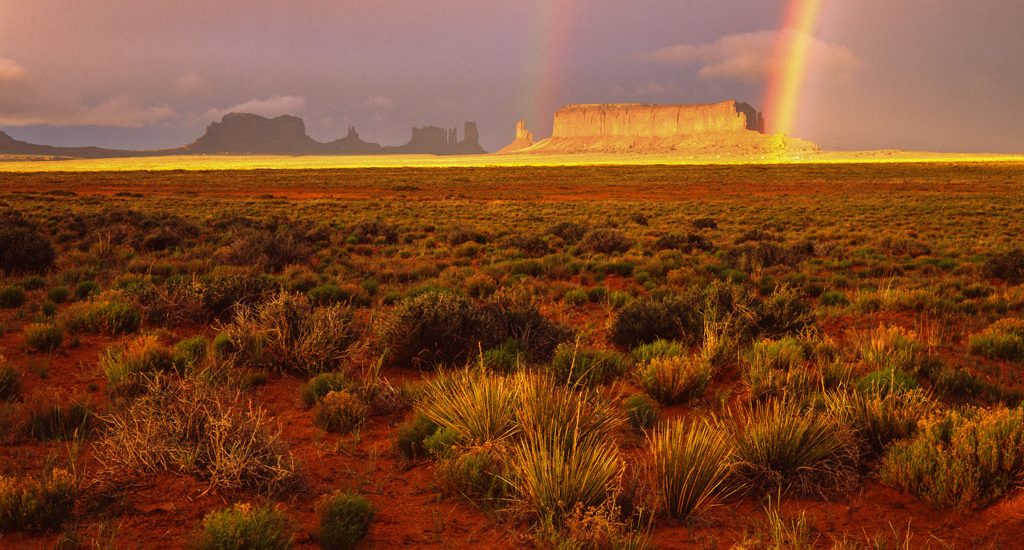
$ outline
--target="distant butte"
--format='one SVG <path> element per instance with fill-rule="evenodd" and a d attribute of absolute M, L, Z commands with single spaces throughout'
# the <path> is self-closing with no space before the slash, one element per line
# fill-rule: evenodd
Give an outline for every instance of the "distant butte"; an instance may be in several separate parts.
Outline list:
<path fill-rule="evenodd" d="M 522 120 L 517 126 L 515 141 L 499 153 L 533 153 L 556 154 L 591 153 L 653 154 L 676 154 L 710 156 L 724 156 L 760 154 L 784 151 L 789 152 L 818 151 L 817 146 L 807 141 L 781 136 L 765 136 L 763 115 L 747 104 L 734 101 L 725 101 L 720 103 L 695 105 L 605 104 L 568 105 L 555 113 L 553 137 L 534 143 Z"/>

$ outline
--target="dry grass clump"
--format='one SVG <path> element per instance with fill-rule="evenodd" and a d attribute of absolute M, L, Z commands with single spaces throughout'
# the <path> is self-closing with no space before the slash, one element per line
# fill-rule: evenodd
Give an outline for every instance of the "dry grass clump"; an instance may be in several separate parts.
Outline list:
<path fill-rule="evenodd" d="M 674 404 L 700 397 L 705 391 L 714 373 L 714 366 L 701 355 L 654 358 L 639 367 L 637 374 L 641 385 L 646 392 L 663 404 Z"/>
<path fill-rule="evenodd" d="M 193 542 L 193 547 L 199 550 L 286 550 L 291 548 L 294 537 L 292 524 L 281 511 L 269 505 L 255 506 L 246 503 L 234 505 L 224 509 L 208 513 L 202 520 L 201 529 Z"/>
<path fill-rule="evenodd" d="M 102 477 L 116 477 L 133 473 L 166 471 L 198 477 L 209 481 L 211 487 L 246 487 L 262 493 L 274 493 L 291 485 L 296 477 L 296 463 L 280 435 L 280 428 L 273 426 L 263 409 L 243 400 L 240 394 L 226 391 L 206 381 L 155 376 L 146 383 L 144 393 L 124 409 L 107 417 L 105 434 L 96 444 L 96 456 L 102 468 Z"/>
<path fill-rule="evenodd" d="M 341 305 L 314 307 L 305 296 L 283 292 L 270 300 L 251 306 L 238 306 L 232 321 L 220 327 L 222 338 L 227 344 L 227 359 L 235 366 L 298 372 L 311 375 L 338 369 L 349 356 L 350 348 L 357 338 L 350 308 Z"/>
<path fill-rule="evenodd" d="M 851 482 L 857 459 L 856 446 L 848 429 L 829 415 L 811 410 L 805 411 L 789 401 L 773 399 L 766 402 L 753 404 L 734 413 L 728 422 L 734 433 L 736 449 L 736 473 L 741 481 L 752 488 L 765 492 L 779 491 L 803 494 L 821 493 L 844 488 Z"/>
<path fill-rule="evenodd" d="M 993 502 L 1018 485 L 1024 470 L 1024 410 L 999 408 L 991 410 L 977 409 L 960 412 L 952 411 L 923 425 L 919 433 L 912 439 L 894 444 L 882 459 L 881 476 L 886 483 L 913 493 L 926 502 L 938 508 L 958 508 L 983 507 Z"/>
<path fill-rule="evenodd" d="M 972 354 L 979 355 L 992 359 L 996 359 L 1012 361 L 1024 361 L 1024 319 L 1006 318 L 996 322 L 979 334 L 970 336 L 969 349 Z"/>
<path fill-rule="evenodd" d="M 821 387 L 821 375 L 808 365 L 804 348 L 801 342 L 794 338 L 788 337 L 777 340 L 763 340 L 755 343 L 747 360 L 747 369 L 744 375 L 744 380 L 750 388 L 752 396 L 757 399 L 772 397 L 801 396 L 812 392 Z"/>
<path fill-rule="evenodd" d="M 143 389 L 148 375 L 160 372 L 168 372 L 174 370 L 174 362 L 171 350 L 160 343 L 156 336 L 148 335 L 135 338 L 124 345 L 109 347 L 100 357 L 100 367 L 106 377 L 108 393 L 112 396 L 129 396 L 137 394 Z"/>
<path fill-rule="evenodd" d="M 71 333 L 96 333 L 108 335 L 119 335 L 137 332 L 141 324 L 141 312 L 133 305 L 113 298 L 91 302 L 82 302 L 73 304 L 61 314 L 61 318 L 64 328 Z"/>
<path fill-rule="evenodd" d="M 493 374 L 481 369 L 468 369 L 446 373 L 442 373 L 426 384 L 423 397 L 418 404 L 418 408 L 425 416 L 438 425 L 454 432 L 465 445 L 479 446 L 500 443 L 516 433 L 515 413 L 518 403 L 519 382 L 517 378 Z"/>
<path fill-rule="evenodd" d="M 894 391 L 872 390 L 866 391 L 842 388 L 835 391 L 824 392 L 823 399 L 827 410 L 843 424 L 851 427 L 856 435 L 875 456 L 879 455 L 894 441 L 908 437 L 916 433 L 919 422 L 931 414 L 935 407 L 928 394 L 924 390 Z"/>
<path fill-rule="evenodd" d="M 329 392 L 321 400 L 314 414 L 313 420 L 315 425 L 328 432 L 337 433 L 349 433 L 362 427 L 365 423 L 370 412 L 368 405 L 352 392 L 343 390 Z"/>
<path fill-rule="evenodd" d="M 696 422 L 686 425 L 680 420 L 675 420 L 654 429 L 648 439 L 648 452 L 650 456 L 654 484 L 661 509 L 673 518 L 686 519 L 707 509 L 728 492 L 726 483 L 732 471 L 733 447 L 728 435 L 719 427 L 706 422 Z"/>

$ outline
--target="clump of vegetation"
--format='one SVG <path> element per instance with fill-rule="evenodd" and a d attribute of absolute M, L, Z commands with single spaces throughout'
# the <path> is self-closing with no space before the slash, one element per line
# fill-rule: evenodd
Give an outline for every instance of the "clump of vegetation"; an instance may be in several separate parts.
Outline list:
<path fill-rule="evenodd" d="M 0 214 L 0 270 L 13 273 L 42 273 L 51 267 L 55 258 L 55 252 L 49 239 L 44 236 L 31 224 L 26 221 L 16 212 L 7 210 Z"/>
<path fill-rule="evenodd" d="M 171 350 L 161 344 L 156 337 L 151 335 L 134 338 L 123 346 L 111 346 L 100 356 L 100 366 L 107 380 L 107 390 L 113 396 L 128 396 L 137 394 L 144 388 L 147 377 L 154 373 L 173 371 L 175 363 Z"/>
<path fill-rule="evenodd" d="M 63 341 L 63 330 L 58 326 L 51 323 L 33 323 L 26 326 L 24 330 L 25 336 L 26 346 L 30 351 L 41 352 L 51 352 L 59 349 Z"/>
<path fill-rule="evenodd" d="M 139 309 L 133 305 L 115 300 L 103 300 L 94 302 L 87 302 L 72 304 L 63 314 L 63 326 L 70 333 L 94 333 L 110 335 L 120 335 L 134 333 L 139 330 L 142 318 Z"/>
<path fill-rule="evenodd" d="M 0 355 L 0 401 L 6 401 L 15 399 L 19 395 L 21 386 L 20 381 L 20 374 L 13 366 L 9 365 L 4 357 Z"/>
<path fill-rule="evenodd" d="M 622 405 L 627 420 L 631 427 L 637 430 L 645 430 L 653 426 L 657 418 L 658 412 L 658 403 L 646 394 L 640 393 L 636 393 L 623 399 Z"/>
<path fill-rule="evenodd" d="M 48 531 L 57 529 L 65 522 L 71 518 L 75 498 L 78 492 L 78 482 L 71 473 L 63 469 L 57 468 L 49 471 L 40 479 L 18 479 L 0 476 L 0 534 L 15 531 Z"/>
<path fill-rule="evenodd" d="M 969 342 L 969 349 L 972 354 L 979 355 L 992 359 L 996 359 L 1012 361 L 1024 361 L 1024 319 L 1008 318 L 996 322 L 982 332 L 971 336 Z"/>
<path fill-rule="evenodd" d="M 0 288 L 0 308 L 9 309 L 13 309 L 18 308 L 25 304 L 26 298 L 25 290 L 19 286 L 7 286 L 9 287 Z"/>
<path fill-rule="evenodd" d="M 627 252 L 633 245 L 633 241 L 620 231 L 612 229 L 594 229 L 584 235 L 578 245 L 581 250 L 596 254 L 621 254 Z"/>
<path fill-rule="evenodd" d="M 227 358 L 232 364 L 242 367 L 297 372 L 310 375 L 338 369 L 349 356 L 349 350 L 357 337 L 350 308 L 340 305 L 315 307 L 302 295 L 283 292 L 272 299 L 256 305 L 238 307 L 232 321 L 220 327 L 227 349 Z"/>
<path fill-rule="evenodd" d="M 430 367 L 440 364 L 459 364 L 465 362 L 474 346 L 482 315 L 468 299 L 449 292 L 429 292 L 403 302 L 379 328 L 381 342 L 387 351 L 386 362 L 392 366 Z"/>
<path fill-rule="evenodd" d="M 645 391 L 663 404 L 668 405 L 684 402 L 702 396 L 714 374 L 714 367 L 702 355 L 684 356 L 656 357 L 641 365 L 637 372 L 637 377 Z"/>
<path fill-rule="evenodd" d="M 517 379 L 491 373 L 477 369 L 473 369 L 441 374 L 426 384 L 423 397 L 417 406 L 424 416 L 437 425 L 450 430 L 457 435 L 462 444 L 480 446 L 501 442 L 517 432 L 514 418 L 518 397 L 518 386 Z"/>
<path fill-rule="evenodd" d="M 622 375 L 630 367 L 626 357 L 618 353 L 591 349 L 580 349 L 578 345 L 567 342 L 559 345 L 556 349 L 550 365 L 550 372 L 558 382 L 572 384 L 600 384 Z"/>
<path fill-rule="evenodd" d="M 318 512 L 319 520 L 319 530 L 317 536 L 317 541 L 321 547 L 327 550 L 347 550 L 353 548 L 368 534 L 369 528 L 376 514 L 376 510 L 366 498 L 358 494 L 346 492 L 336 492 L 328 497 L 320 504 Z"/>
<path fill-rule="evenodd" d="M 314 414 L 314 424 L 324 430 L 333 433 L 348 433 L 361 428 L 366 421 L 369 413 L 369 407 L 354 393 L 342 390 L 329 392 L 321 399 L 317 409 Z"/>
<path fill-rule="evenodd" d="M 980 508 L 992 503 L 1017 485 L 1024 469 L 1024 410 L 999 408 L 990 410 L 951 411 L 938 418 L 928 421 L 914 438 L 895 443 L 884 456 L 880 472 L 883 480 L 888 484 L 913 493 L 926 502 L 938 508 Z"/>
<path fill-rule="evenodd" d="M 127 406 L 108 417 L 104 435 L 96 444 L 96 456 L 102 467 L 102 475 L 115 478 L 136 473 L 168 471 L 194 476 L 206 480 L 214 487 L 237 488 L 244 487 L 263 493 L 272 494 L 290 486 L 295 481 L 296 471 L 295 461 L 281 437 L 279 428 L 272 425 L 263 409 L 245 401 L 241 395 L 223 390 L 210 381 L 155 376 L 148 381 L 142 394 Z"/>
<path fill-rule="evenodd" d="M 640 345 L 661 340 L 679 340 L 685 342 L 693 342 L 703 332 L 703 321 L 697 304 L 679 296 L 669 296 L 659 299 L 640 299 L 627 304 L 618 314 L 609 329 L 609 337 L 612 342 L 624 348 L 632 349 Z"/>
<path fill-rule="evenodd" d="M 794 404 L 777 399 L 755 404 L 736 413 L 731 420 L 736 442 L 736 473 L 752 487 L 764 491 L 794 491 L 803 494 L 842 488 L 851 481 L 852 469 L 856 462 L 856 450 L 848 431 L 831 416 L 813 411 L 802 411 Z"/>
<path fill-rule="evenodd" d="M 768 397 L 799 396 L 812 392 L 822 385 L 820 375 L 812 370 L 806 363 L 805 351 L 802 343 L 793 338 L 784 338 L 779 340 L 763 340 L 755 343 L 750 352 L 744 377 L 754 397 L 759 399 Z"/>
<path fill-rule="evenodd" d="M 24 430 L 31 436 L 39 440 L 51 440 L 56 439 L 69 440 L 87 436 L 92 428 L 94 417 L 93 406 L 82 396 L 71 397 L 54 391 L 32 394 L 27 398 L 25 406 L 27 418 Z"/>
<path fill-rule="evenodd" d="M 648 452 L 651 457 L 653 479 L 662 512 L 678 519 L 686 519 L 714 505 L 716 500 L 728 493 L 726 484 L 732 470 L 733 447 L 727 434 L 719 427 L 706 422 L 699 422 L 686 425 L 681 420 L 675 420 L 654 430 L 648 441 Z"/>
<path fill-rule="evenodd" d="M 423 413 L 418 412 L 410 420 L 399 427 L 397 431 L 396 448 L 402 456 L 408 459 L 422 458 L 427 455 L 427 449 L 426 440 L 432 436 L 439 430 L 440 426 Z"/>
<path fill-rule="evenodd" d="M 310 379 L 308 383 L 304 384 L 300 390 L 300 396 L 305 407 L 311 407 L 317 404 L 329 393 L 343 391 L 351 388 L 353 383 L 345 373 L 341 372 L 325 372 L 317 375 Z"/>
<path fill-rule="evenodd" d="M 912 375 L 917 373 L 927 366 L 926 351 L 924 345 L 918 338 L 916 333 L 896 326 L 880 326 L 865 337 L 861 347 L 861 355 L 865 364 L 869 367 L 880 369 L 895 369 Z"/>
<path fill-rule="evenodd" d="M 985 261 L 982 267 L 982 273 L 987 277 L 1002 280 L 1012 285 L 1024 283 L 1024 249 L 1017 248 L 1006 252 L 992 255 Z"/>
<path fill-rule="evenodd" d="M 824 393 L 824 401 L 827 409 L 843 424 L 851 427 L 872 455 L 878 456 L 894 441 L 906 438 L 916 433 L 919 423 L 931 413 L 934 406 L 926 393 L 922 390 L 898 391 L 886 391 L 876 388 L 865 391 L 857 390 L 840 390 Z"/>
<path fill-rule="evenodd" d="M 227 508 L 209 513 L 203 518 L 200 530 L 193 545 L 200 550 L 235 550 L 240 549 L 263 550 L 286 550 L 292 547 L 293 535 L 293 527 L 287 517 L 280 511 L 270 505 L 254 506 L 250 504 L 236 504 Z"/>

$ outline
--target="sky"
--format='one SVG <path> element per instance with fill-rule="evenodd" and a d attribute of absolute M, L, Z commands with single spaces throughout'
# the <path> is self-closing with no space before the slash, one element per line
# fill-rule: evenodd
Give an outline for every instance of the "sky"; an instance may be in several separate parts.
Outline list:
<path fill-rule="evenodd" d="M 515 122 L 523 117 L 537 138 L 550 135 L 554 110 L 568 103 L 699 103 L 735 99 L 763 108 L 767 83 L 780 61 L 776 53 L 789 1 L 783 0 L 403 0 L 0 0 L 0 129 L 19 139 L 55 145 L 91 145 L 135 149 L 172 148 L 195 140 L 211 122 L 232 111 L 302 116 L 310 135 L 325 142 L 342 136 L 354 124 L 364 139 L 395 146 L 409 140 L 411 126 L 459 127 L 466 121 L 478 122 L 484 147 L 494 151 L 513 139 Z M 1024 152 L 1024 1 L 1015 0 L 822 0 L 821 16 L 810 35 L 806 82 L 802 84 L 793 134 L 830 149 L 897 149 L 972 152 Z"/>

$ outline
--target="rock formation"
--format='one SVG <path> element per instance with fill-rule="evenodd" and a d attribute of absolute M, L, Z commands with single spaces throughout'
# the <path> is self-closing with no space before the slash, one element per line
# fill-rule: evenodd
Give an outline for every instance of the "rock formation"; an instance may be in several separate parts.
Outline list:
<path fill-rule="evenodd" d="M 354 127 L 349 127 L 346 137 L 334 141 L 324 145 L 324 154 L 372 154 L 381 152 L 382 146 L 376 143 L 371 143 L 363 141 Z"/>
<path fill-rule="evenodd" d="M 95 147 L 59 147 L 34 144 L 14 139 L 4 132 L 0 132 L 0 154 L 9 155 L 43 156 L 56 157 L 83 158 L 108 158 L 134 156 L 148 156 L 157 154 L 153 152 L 125 151 L 106 149 Z"/>
<path fill-rule="evenodd" d="M 550 153 L 584 153 L 671 154 L 701 156 L 742 156 L 780 152 L 780 148 L 789 152 L 818 150 L 812 143 L 778 136 L 764 136 L 764 117 L 748 104 L 732 101 L 711 104 L 695 105 L 598 104 L 569 105 L 555 113 L 553 137 L 525 147 L 526 139 L 521 141 L 518 129 L 516 142 L 505 148 L 502 152 Z"/>
<path fill-rule="evenodd" d="M 464 140 L 459 142 L 457 128 L 443 128 L 432 126 L 413 128 L 411 140 L 403 146 L 385 148 L 383 152 L 405 154 L 434 154 L 438 155 L 477 154 L 485 153 L 479 142 L 479 132 L 475 122 L 465 122 Z"/>
<path fill-rule="evenodd" d="M 204 135 L 185 148 L 190 151 L 201 153 L 226 153 L 295 154 L 318 152 L 322 145 L 306 135 L 304 121 L 297 117 L 285 115 L 270 119 L 258 115 L 245 113 L 231 113 L 224 116 L 220 122 L 210 123 Z"/>
<path fill-rule="evenodd" d="M 526 149 L 534 145 L 533 133 L 526 129 L 526 120 L 518 120 L 516 128 L 515 140 L 511 143 L 499 151 L 498 154 L 506 154 L 518 152 Z"/>

